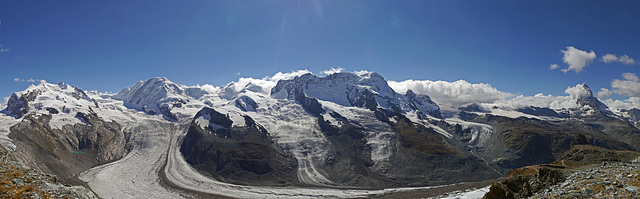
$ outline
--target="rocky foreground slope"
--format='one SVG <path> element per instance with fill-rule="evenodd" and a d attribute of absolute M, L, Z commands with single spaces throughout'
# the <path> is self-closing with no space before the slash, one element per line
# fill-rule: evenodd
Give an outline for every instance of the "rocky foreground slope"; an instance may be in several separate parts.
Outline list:
<path fill-rule="evenodd" d="M 537 198 L 640 198 L 640 192 L 638 188 L 640 184 L 640 161 L 640 153 L 632 151 L 620 151 L 610 150 L 590 145 L 575 145 L 558 160 L 551 164 L 529 166 L 517 169 L 511 170 L 505 178 L 492 184 L 489 192 L 485 194 L 484 199 Z"/>
<path fill-rule="evenodd" d="M 73 198 L 92 199 L 97 198 L 91 190 L 81 186 L 75 186 L 60 184 L 57 180 L 56 176 L 47 174 L 28 168 L 23 163 L 14 161 L 10 154 L 2 147 L 0 147 L 0 198 Z"/>

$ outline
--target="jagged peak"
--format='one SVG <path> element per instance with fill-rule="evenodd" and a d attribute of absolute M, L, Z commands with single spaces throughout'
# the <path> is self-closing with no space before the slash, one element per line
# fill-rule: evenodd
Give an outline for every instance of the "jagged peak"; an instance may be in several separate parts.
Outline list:
<path fill-rule="evenodd" d="M 585 83 L 582 84 L 583 87 L 586 92 L 583 96 L 586 97 L 593 97 L 593 93 L 589 86 Z"/>

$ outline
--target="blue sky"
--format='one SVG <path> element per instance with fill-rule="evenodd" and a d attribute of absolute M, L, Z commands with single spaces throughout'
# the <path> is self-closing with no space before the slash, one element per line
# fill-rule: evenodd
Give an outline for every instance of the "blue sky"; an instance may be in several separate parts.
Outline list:
<path fill-rule="evenodd" d="M 620 58 L 625 55 L 632 59 L 640 59 L 640 1 L 455 1 L 407 0 L 403 1 L 357 0 L 342 1 L 326 0 L 207 1 L 17 1 L 0 1 L 0 95 L 7 96 L 30 85 L 29 79 L 43 79 L 49 82 L 65 82 L 83 89 L 115 92 L 152 77 L 165 76 L 177 83 L 189 85 L 202 84 L 223 85 L 242 77 L 261 78 L 279 72 L 307 69 L 317 74 L 332 67 L 343 67 L 346 71 L 365 70 L 378 72 L 389 80 L 401 81 L 406 79 L 455 81 L 461 79 L 473 83 L 487 83 L 501 91 L 515 94 L 534 95 L 538 93 L 562 95 L 567 87 L 586 82 L 595 92 L 601 88 L 612 89 L 611 82 L 615 79 L 623 80 L 623 73 L 640 73 L 640 65 L 623 62 Z M 565 63 L 563 58 L 569 46 L 586 53 L 586 57 L 577 55 Z M 574 70 L 563 72 L 572 63 L 579 63 L 581 59 L 587 63 L 579 73 Z M 605 64 L 601 57 L 611 53 L 616 59 Z M 628 96 L 613 94 L 614 98 L 624 99 Z M 558 69 L 550 70 L 551 64 L 558 64 Z M 588 58 L 591 51 L 595 53 L 595 58 Z"/>

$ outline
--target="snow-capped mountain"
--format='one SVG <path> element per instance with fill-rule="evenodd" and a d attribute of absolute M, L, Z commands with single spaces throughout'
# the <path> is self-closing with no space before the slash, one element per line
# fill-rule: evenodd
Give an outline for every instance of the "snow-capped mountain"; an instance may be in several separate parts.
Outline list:
<path fill-rule="evenodd" d="M 126 107 L 142 111 L 151 115 L 160 114 L 164 115 L 168 119 L 176 121 L 179 116 L 177 111 L 172 112 L 173 109 L 187 108 L 186 105 L 208 93 L 207 91 L 196 87 L 189 87 L 176 84 L 163 77 L 157 77 L 144 81 L 140 81 L 133 86 L 122 90 L 118 93 L 110 97 L 123 101 Z"/>
<path fill-rule="evenodd" d="M 512 108 L 474 104 L 443 117 L 439 107 L 430 97 L 407 90 L 405 94 L 399 94 L 390 87 L 382 75 L 374 72 L 354 72 L 319 76 L 308 74 L 273 80 L 242 79 L 220 87 L 180 85 L 162 77 L 141 81 L 115 94 L 88 93 L 65 83 L 53 84 L 44 82 L 12 94 L 0 113 L 0 141 L 17 159 L 43 171 L 61 176 L 61 180 L 72 181 L 78 175 L 103 197 L 116 196 L 114 190 L 130 192 L 131 187 L 162 192 L 174 197 L 162 182 L 190 190 L 231 196 L 240 193 L 247 197 L 276 196 L 297 193 L 286 188 L 268 190 L 244 185 L 279 186 L 355 187 L 373 189 L 395 187 L 436 185 L 465 181 L 479 181 L 497 177 L 510 169 L 525 165 L 548 163 L 567 150 L 576 138 L 582 136 L 591 144 L 612 149 L 640 150 L 640 131 L 630 122 L 637 121 L 637 109 L 624 110 L 622 115 L 616 115 L 597 99 L 586 84 L 576 87 L 570 107 L 555 109 L 549 107 L 523 106 Z M 342 197 L 356 197 L 340 190 L 326 192 Z M 306 189 L 301 197 L 324 193 Z M 117 178 L 123 185 L 112 185 Z M 96 165 L 117 161 L 104 166 Z"/>
<path fill-rule="evenodd" d="M 325 77 L 318 77 L 311 74 L 302 75 L 291 80 L 281 80 L 271 91 L 271 96 L 280 99 L 287 99 L 300 101 L 306 97 L 314 98 L 319 100 L 332 102 L 342 106 L 350 106 L 369 109 L 373 111 L 379 108 L 400 114 L 413 111 L 418 111 L 420 115 L 427 114 L 437 117 L 441 117 L 439 108 L 427 95 L 418 95 L 410 91 L 405 95 L 398 94 L 391 88 L 380 74 L 372 72 L 358 74 L 352 73 L 335 73 Z"/>

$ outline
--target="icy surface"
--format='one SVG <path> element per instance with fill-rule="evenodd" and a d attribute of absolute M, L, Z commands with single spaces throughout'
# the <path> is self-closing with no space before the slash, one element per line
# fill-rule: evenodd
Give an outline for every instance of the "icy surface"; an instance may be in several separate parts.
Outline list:
<path fill-rule="evenodd" d="M 20 122 L 20 119 L 16 119 L 10 116 L 4 115 L 5 114 L 0 114 L 0 144 L 10 151 L 14 151 L 16 148 L 16 146 L 13 142 L 8 136 L 10 132 L 10 127 Z"/>
<path fill-rule="evenodd" d="M 490 187 L 482 187 L 484 188 L 477 189 L 473 189 L 460 192 L 454 192 L 435 197 L 432 198 L 435 199 L 481 199 L 488 192 Z"/>
<path fill-rule="evenodd" d="M 450 124 L 455 125 L 457 124 L 461 126 L 463 130 L 468 129 L 470 129 L 472 136 L 471 141 L 470 139 L 469 144 L 474 144 L 477 146 L 484 146 L 484 143 L 490 138 L 494 131 L 493 127 L 487 124 L 477 123 L 464 121 L 458 118 L 447 118 L 445 121 Z"/>

